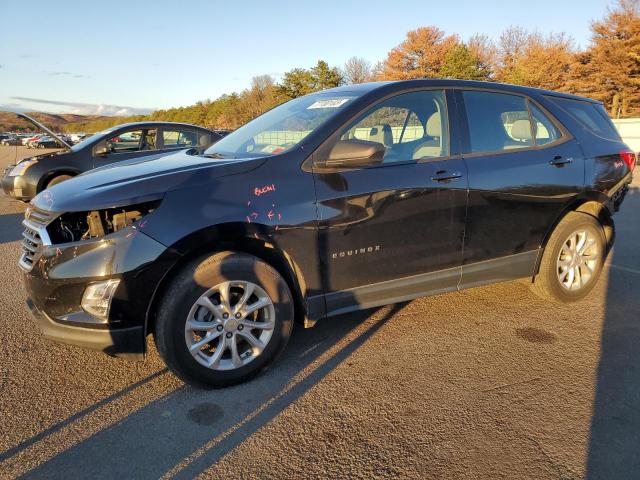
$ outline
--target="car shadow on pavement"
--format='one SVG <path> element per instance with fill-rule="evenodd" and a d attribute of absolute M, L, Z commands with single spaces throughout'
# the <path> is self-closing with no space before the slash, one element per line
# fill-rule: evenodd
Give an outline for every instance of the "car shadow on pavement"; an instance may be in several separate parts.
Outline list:
<path fill-rule="evenodd" d="M 0 463 L 27 449 L 41 440 L 60 431 L 67 426 L 96 410 L 120 398 L 150 382 L 162 375 L 167 373 L 168 369 L 165 368 L 152 374 L 133 384 L 104 398 L 100 401 L 55 424 L 43 431 L 0 453 Z"/>
<path fill-rule="evenodd" d="M 24 214 L 20 213 L 0 215 L 0 243 L 9 243 L 22 239 L 22 232 L 24 229 L 21 223 L 24 218 Z"/>
<path fill-rule="evenodd" d="M 608 260 L 612 265 L 609 271 L 604 320 L 601 335 L 601 346 L 591 424 L 587 458 L 586 479 L 605 479 L 610 480 L 640 478 L 640 252 L 637 248 L 638 241 L 636 237 L 637 225 L 633 227 L 637 213 L 640 209 L 640 190 L 632 190 L 625 200 L 620 211 L 616 216 L 617 232 L 616 245 Z"/>
<path fill-rule="evenodd" d="M 320 322 L 314 329 L 304 329 L 297 324 L 290 342 L 282 356 L 269 370 L 249 382 L 224 389 L 207 391 L 184 387 L 131 413 L 120 421 L 66 450 L 25 474 L 25 478 L 91 477 L 96 478 L 158 478 L 164 475 L 172 477 L 191 478 L 211 465 L 277 416 L 320 381 L 370 338 L 387 321 L 405 307 L 405 303 L 340 316 Z M 27 447 L 47 435 L 47 430 L 11 450 L 11 455 L 17 454 L 21 446 Z M 58 424 L 57 429 L 72 422 L 80 413 Z"/>

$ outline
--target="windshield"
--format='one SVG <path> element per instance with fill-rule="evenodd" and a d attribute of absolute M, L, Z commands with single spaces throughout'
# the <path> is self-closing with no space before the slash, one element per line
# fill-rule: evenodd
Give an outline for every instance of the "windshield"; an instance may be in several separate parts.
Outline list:
<path fill-rule="evenodd" d="M 319 93 L 309 95 L 292 100 L 271 110 L 251 121 L 225 137 L 206 150 L 205 155 L 214 157 L 233 158 L 243 158 L 274 155 L 290 150 L 301 142 L 304 138 L 322 125 L 330 118 L 345 107 L 356 96 L 346 92 L 341 94 Z"/>
<path fill-rule="evenodd" d="M 90 135 L 78 143 L 72 146 L 71 149 L 73 152 L 78 151 L 83 148 L 88 144 L 95 140 L 97 136 L 101 136 L 111 132 L 112 131 L 116 129 L 111 128 L 113 129 L 108 129 L 101 132 L 99 132 Z"/>

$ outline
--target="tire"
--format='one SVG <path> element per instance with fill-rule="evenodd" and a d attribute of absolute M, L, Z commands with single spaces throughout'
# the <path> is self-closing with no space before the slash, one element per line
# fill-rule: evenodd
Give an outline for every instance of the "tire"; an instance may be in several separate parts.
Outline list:
<path fill-rule="evenodd" d="M 607 252 L 605 234 L 602 226 L 597 219 L 587 214 L 575 212 L 570 212 L 561 221 L 551 235 L 544 250 L 538 273 L 534 278 L 532 289 L 538 296 L 546 300 L 558 303 L 567 303 L 579 300 L 589 294 L 596 284 L 601 273 Z M 572 255 L 571 241 L 577 247 Z M 582 244 L 583 254 L 579 253 Z"/>
<path fill-rule="evenodd" d="M 284 349 L 290 337 L 294 320 L 294 305 L 293 298 L 286 282 L 274 268 L 256 257 L 243 253 L 221 252 L 211 255 L 205 255 L 185 266 L 176 276 L 165 291 L 159 305 L 154 334 L 155 344 L 160 355 L 171 371 L 182 380 L 191 385 L 204 388 L 219 388 L 243 382 L 263 371 Z M 267 296 L 272 305 L 263 308 L 254 316 L 234 321 L 233 307 L 239 305 L 239 298 L 248 291 L 242 288 L 251 283 L 256 288 L 246 304 L 248 308 L 256 307 L 258 301 L 266 302 Z M 224 285 L 230 285 L 228 297 L 228 317 L 223 317 L 224 306 L 221 300 Z M 208 331 L 186 330 L 188 320 L 193 324 L 210 326 Z M 246 340 L 247 333 L 263 342 L 263 349 L 254 346 Z M 242 323 L 253 319 L 252 325 L 272 325 L 271 329 L 264 327 L 252 329 Z M 218 336 L 197 349 L 196 344 L 212 335 Z M 232 343 L 236 343 L 236 356 L 234 361 Z M 210 299 L 213 307 L 209 306 L 203 297 Z M 194 353 L 190 353 L 189 346 L 194 347 Z"/>
<path fill-rule="evenodd" d="M 45 189 L 47 189 L 62 182 L 70 179 L 74 177 L 71 175 L 57 175 L 48 181 L 46 185 Z"/>

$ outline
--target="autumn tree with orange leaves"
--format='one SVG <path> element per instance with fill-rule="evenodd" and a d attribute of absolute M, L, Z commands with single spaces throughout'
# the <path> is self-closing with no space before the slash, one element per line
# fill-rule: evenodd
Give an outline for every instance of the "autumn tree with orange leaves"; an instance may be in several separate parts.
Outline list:
<path fill-rule="evenodd" d="M 498 61 L 496 66 L 494 80 L 501 82 L 553 90 L 561 89 L 568 80 L 574 55 L 573 41 L 563 33 L 544 35 L 537 32 L 529 32 L 519 27 L 511 27 L 503 32 L 498 43 Z"/>
<path fill-rule="evenodd" d="M 448 35 L 436 26 L 427 26 L 408 32 L 404 41 L 391 50 L 383 61 L 372 64 L 360 57 L 351 57 L 340 70 L 321 60 L 311 69 L 296 68 L 284 73 L 278 82 L 267 76 L 256 77 L 249 89 L 185 107 L 157 111 L 148 116 L 130 117 L 131 122 L 144 119 L 182 121 L 220 128 L 235 128 L 277 104 L 298 96 L 347 83 L 359 83 L 372 80 L 401 80 L 419 78 L 452 78 L 497 81 L 579 94 L 602 101 L 613 117 L 640 116 L 640 0 L 619 0 L 602 20 L 594 22 L 591 27 L 591 41 L 585 50 L 578 50 L 570 37 L 563 33 L 542 34 L 528 31 L 516 26 L 506 29 L 496 42 L 484 34 L 475 35 L 464 41 L 456 34 Z M 130 119 L 115 118 L 104 121 L 65 126 L 68 131 L 96 131 Z"/>
<path fill-rule="evenodd" d="M 445 61 L 446 55 L 452 48 L 460 43 L 458 37 L 454 35 L 447 36 L 443 31 L 434 26 L 427 26 L 408 32 L 405 40 L 399 45 L 390 51 L 382 66 L 381 77 L 385 80 L 402 80 L 420 78 L 438 77 Z"/>
<path fill-rule="evenodd" d="M 582 95 L 602 101 L 613 118 L 640 115 L 640 8 L 638 0 L 620 0 L 615 9 L 610 9 L 605 19 L 593 23 L 591 43 L 588 49 L 576 55 L 569 80 L 563 90 Z"/>

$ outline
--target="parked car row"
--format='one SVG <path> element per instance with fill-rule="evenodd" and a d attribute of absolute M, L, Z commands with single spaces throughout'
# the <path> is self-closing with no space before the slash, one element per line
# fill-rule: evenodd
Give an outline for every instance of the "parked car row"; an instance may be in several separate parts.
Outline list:
<path fill-rule="evenodd" d="M 50 148 L 56 148 L 65 147 L 59 141 L 52 137 L 47 135 L 37 135 L 26 140 L 24 143 L 28 148 L 37 148 L 41 149 Z"/>
<path fill-rule="evenodd" d="M 95 135 L 62 154 L 19 162 L 2 182 L 5 190 L 24 200 L 61 178 L 77 174 L 79 168 L 103 167 L 37 194 L 26 213 L 21 259 L 29 305 L 43 333 L 53 340 L 98 349 L 111 355 L 139 358 L 145 354 L 149 334 L 168 367 L 185 382 L 215 388 L 244 381 L 266 368 L 287 345 L 295 318 L 309 326 L 326 317 L 445 292 L 524 277 L 544 300 L 565 303 L 586 297 L 596 284 L 614 240 L 613 216 L 625 198 L 637 158 L 621 139 L 601 103 L 568 94 L 502 84 L 448 80 L 415 80 L 340 87 L 297 98 L 258 117 L 198 154 L 184 149 L 207 144 L 213 133 L 191 126 L 160 123 L 130 124 Z M 168 153 L 148 161 L 138 158 L 152 152 Z"/>
<path fill-rule="evenodd" d="M 17 146 L 22 145 L 24 139 L 32 137 L 32 134 L 26 133 L 17 133 L 7 132 L 9 133 L 0 134 L 0 145 L 11 146 Z"/>
<path fill-rule="evenodd" d="M 30 133 L 20 133 L 6 132 L 4 133 L 0 133 L 0 145 L 9 146 L 26 146 L 29 148 L 56 148 L 61 146 L 54 137 L 41 133 L 36 134 Z M 91 134 L 57 134 L 57 136 L 64 140 L 68 144 L 77 144 Z"/>

